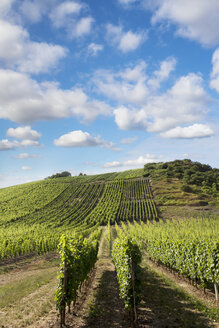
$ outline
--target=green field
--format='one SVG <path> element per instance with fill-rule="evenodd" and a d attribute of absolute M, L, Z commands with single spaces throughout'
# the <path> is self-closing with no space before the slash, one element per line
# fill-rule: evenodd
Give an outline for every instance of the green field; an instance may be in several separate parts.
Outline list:
<path fill-rule="evenodd" d="M 96 175 L 46 179 L 41 181 L 0 189 L 0 263 L 2 267 L 2 274 L 8 270 L 8 265 L 29 258 L 37 259 L 46 254 L 54 254 L 59 249 L 61 260 L 59 279 L 59 286 L 56 292 L 56 302 L 62 318 L 64 308 L 76 300 L 78 291 L 87 279 L 90 271 L 97 260 L 99 241 L 108 245 L 109 259 L 112 253 L 118 276 L 120 296 L 129 312 L 139 304 L 132 301 L 135 294 L 138 301 L 139 278 L 134 277 L 133 264 L 137 271 L 141 271 L 139 264 L 142 257 L 147 263 L 151 260 L 187 278 L 195 284 L 211 290 L 216 296 L 219 280 L 219 262 L 218 171 L 212 170 L 207 166 L 201 166 L 187 160 L 167 163 L 149 164 L 142 169 Z M 58 268 L 48 266 L 48 279 L 43 277 L 43 272 L 36 270 L 37 283 L 29 289 L 35 290 L 42 279 L 42 285 L 55 282 L 55 273 Z M 28 295 L 30 277 L 28 272 L 24 285 L 24 294 L 16 280 L 12 279 L 17 295 L 25 300 L 25 295 Z M 7 284 L 0 287 L 0 292 L 7 297 L 0 307 L 8 309 L 13 298 Z M 202 305 L 202 311 L 207 311 L 209 319 L 217 318 L 217 309 Z M 67 291 L 63 289 L 66 271 L 68 275 Z M 136 289 L 133 295 L 133 282 L 136 278 Z M 51 295 L 47 305 L 51 307 Z M 146 268 L 148 275 L 151 269 Z"/>
<path fill-rule="evenodd" d="M 4 259 L 34 252 L 40 254 L 56 249 L 62 232 L 70 234 L 77 232 L 87 235 L 94 230 L 101 224 L 107 224 L 108 220 L 112 223 L 124 220 L 142 219 L 143 220 L 152 219 L 157 217 L 156 207 L 151 196 L 150 187 L 148 179 L 143 177 L 143 170 L 136 170 L 119 173 L 112 173 L 100 175 L 49 179 L 42 181 L 6 188 L 0 190 L 0 258 Z M 130 194 L 138 192 L 134 197 Z"/>

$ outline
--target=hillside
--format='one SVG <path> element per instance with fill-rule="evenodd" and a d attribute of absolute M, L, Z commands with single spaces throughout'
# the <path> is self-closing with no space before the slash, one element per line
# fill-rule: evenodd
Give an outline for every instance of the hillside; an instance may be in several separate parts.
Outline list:
<path fill-rule="evenodd" d="M 63 268 L 58 270 L 57 247 L 63 243 L 65 250 L 68 244 L 76 251 L 78 242 L 80 250 L 78 254 L 83 254 L 82 249 L 90 239 L 95 241 L 96 248 L 103 229 L 97 265 L 91 285 L 85 288 L 84 293 L 93 295 L 93 301 L 89 304 L 87 296 L 79 293 L 86 314 L 80 312 L 79 318 L 67 317 L 69 327 L 82 326 L 95 327 L 104 323 L 107 327 L 128 327 L 130 322 L 123 304 L 119 299 L 119 287 L 117 283 L 115 269 L 110 255 L 116 237 L 121 238 L 122 242 L 128 238 L 136 241 L 143 258 L 141 273 L 144 282 L 142 298 L 138 311 L 139 319 L 139 327 L 144 327 L 149 315 L 146 309 L 146 303 L 158 317 L 153 319 L 153 324 L 146 324 L 146 327 L 172 326 L 177 327 L 187 326 L 190 320 L 194 326 L 213 327 L 209 321 L 217 317 L 217 311 L 214 306 L 213 287 L 218 280 L 218 217 L 214 215 L 219 212 L 218 171 L 202 164 L 186 160 L 164 163 L 147 164 L 142 169 L 87 176 L 83 175 L 75 177 L 57 177 L 27 184 L 0 189 L 0 273 L 2 280 L 0 287 L 0 295 L 2 299 L 0 306 L 0 324 L 14 324 L 14 327 L 58 327 L 56 310 L 54 310 L 54 295 L 57 283 L 57 270 L 64 273 Z M 157 278 L 155 271 L 160 275 L 160 270 L 151 259 L 165 265 L 184 274 L 209 289 L 208 297 L 197 296 L 202 299 L 202 313 L 207 313 L 208 319 L 202 317 L 199 313 L 201 307 L 194 301 L 175 289 L 172 284 L 163 278 Z M 79 272 L 89 264 L 90 256 L 84 262 L 79 261 Z M 184 304 L 196 310 L 192 316 L 180 305 Z M 119 303 L 119 311 L 114 322 L 110 313 L 116 308 Z M 169 313 L 169 307 L 181 312 L 181 318 Z M 47 319 L 42 317 L 51 310 L 52 314 Z M 149 298 L 147 293 L 156 295 L 157 299 Z M 84 252 L 84 257 L 91 249 L 91 244 Z M 64 282 L 61 277 L 61 289 Z M 177 295 L 178 303 L 173 299 Z M 109 284 L 113 285 L 114 289 L 109 288 Z M 172 292 L 166 294 L 167 289 Z M 156 281 L 157 287 L 153 287 Z"/>
<path fill-rule="evenodd" d="M 140 220 L 144 221 L 175 216 L 193 216 L 203 210 L 210 213 L 217 213 L 218 209 L 219 189 L 219 170 L 213 169 L 209 166 L 187 160 L 164 163 L 148 164 L 142 169 L 96 175 L 47 179 L 42 181 L 6 188 L 0 190 L 0 226 L 1 258 L 10 257 L 36 251 L 40 254 L 56 248 L 61 234 L 72 230 L 80 232 L 84 235 L 89 234 L 96 226 L 123 221 Z"/>
<path fill-rule="evenodd" d="M 160 214 L 163 213 L 163 216 L 169 217 L 176 216 L 183 216 L 200 215 L 200 212 L 213 213 L 219 214 L 219 169 L 213 169 L 208 165 L 197 162 L 193 162 L 190 160 L 186 159 L 184 160 L 179 160 L 163 163 L 146 164 L 144 167 L 144 177 L 148 177 L 151 181 L 155 199 L 155 201 L 160 210 Z"/>

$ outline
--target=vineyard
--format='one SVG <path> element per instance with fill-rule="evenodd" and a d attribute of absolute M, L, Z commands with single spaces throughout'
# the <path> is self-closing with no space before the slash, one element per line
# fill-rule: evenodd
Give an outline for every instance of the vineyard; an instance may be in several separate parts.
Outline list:
<path fill-rule="evenodd" d="M 157 193 L 165 184 L 164 180 L 158 179 L 159 186 L 147 176 L 143 178 L 143 170 L 134 170 L 117 173 L 109 173 L 100 175 L 71 177 L 52 179 L 6 188 L 0 190 L 0 264 L 4 266 L 11 261 L 17 261 L 26 256 L 36 258 L 45 254 L 53 254 L 58 249 L 60 259 L 58 279 L 58 285 L 54 296 L 59 317 L 60 328 L 69 320 L 68 308 L 69 313 L 74 310 L 83 289 L 89 288 L 89 280 L 99 262 L 98 257 L 105 242 L 106 250 L 105 261 L 111 261 L 116 271 L 118 290 L 123 305 L 126 309 L 132 326 L 144 327 L 141 323 L 140 309 L 144 298 L 143 292 L 142 265 L 147 261 L 155 263 L 174 274 L 179 275 L 187 279 L 194 285 L 211 291 L 218 302 L 219 267 L 219 241 L 218 237 L 219 225 L 218 215 L 191 217 L 183 220 L 164 218 L 160 209 L 154 200 L 162 198 Z M 168 185 L 168 196 L 171 192 L 172 187 L 178 188 L 179 184 L 174 181 Z M 214 309 L 210 318 L 216 318 L 218 312 Z M 180 208 L 173 207 L 173 211 L 180 212 Z M 146 295 L 146 300 L 154 296 Z M 177 188 L 176 195 L 180 193 Z M 151 186 L 155 185 L 155 191 Z"/>
<path fill-rule="evenodd" d="M 121 220 L 130 221 L 134 219 L 143 220 L 157 218 L 157 211 L 152 196 L 148 179 L 138 178 L 129 178 L 130 173 L 128 170 L 127 179 L 120 179 L 121 173 L 92 176 L 86 176 L 71 178 L 62 178 L 57 181 L 51 180 L 47 180 L 15 187 L 7 188 L 1 190 L 0 217 L 0 259 L 7 259 L 34 252 L 38 254 L 42 254 L 57 249 L 60 237 L 64 233 L 72 234 L 72 231 L 80 233 L 84 236 L 88 235 L 100 225 L 107 224 L 108 220 L 112 224 Z"/>

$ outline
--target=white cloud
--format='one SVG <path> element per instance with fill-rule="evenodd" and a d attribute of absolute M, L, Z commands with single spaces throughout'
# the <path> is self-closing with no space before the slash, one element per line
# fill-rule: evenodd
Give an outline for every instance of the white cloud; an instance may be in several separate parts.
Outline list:
<path fill-rule="evenodd" d="M 41 147 L 39 141 L 29 140 L 23 140 L 20 142 L 16 140 L 10 141 L 7 139 L 2 139 L 4 140 L 0 140 L 0 151 L 5 150 L 12 150 L 16 148 L 20 148 L 32 146 L 35 147 Z"/>
<path fill-rule="evenodd" d="M 67 49 L 64 48 L 58 45 L 49 44 L 41 42 L 42 43 L 31 42 L 25 46 L 24 45 L 24 49 L 26 46 L 26 53 L 24 53 L 23 58 L 19 61 L 18 66 L 18 70 L 22 72 L 33 73 L 33 74 L 44 73 L 48 72 L 51 68 L 55 68 L 61 58 L 65 57 L 67 53 Z"/>
<path fill-rule="evenodd" d="M 23 126 L 25 127 L 20 127 L 13 129 L 15 128 L 9 128 L 6 133 L 7 136 L 14 137 L 20 139 L 27 139 L 35 141 L 39 139 L 41 136 L 41 134 L 35 130 L 32 130 L 30 126 Z"/>
<path fill-rule="evenodd" d="M 127 52 L 132 51 L 139 47 L 139 46 L 142 42 L 144 38 L 143 34 L 141 33 L 133 33 L 132 31 L 128 31 L 128 32 L 122 35 L 120 41 L 119 45 L 119 49 L 123 52 Z"/>
<path fill-rule="evenodd" d="M 71 35 L 73 37 L 80 37 L 90 33 L 91 32 L 91 28 L 94 21 L 95 20 L 91 17 L 83 17 L 76 23 L 75 27 L 72 32 Z"/>
<path fill-rule="evenodd" d="M 28 32 L 20 26 L 7 22 L 3 20 L 0 20 L 0 32 L 1 36 L 0 41 L 0 58 L 5 65 L 9 68 L 17 69 L 18 71 L 37 74 L 39 73 L 46 72 L 50 69 L 55 67 L 60 59 L 66 56 L 67 50 L 59 45 L 55 45 L 42 42 L 34 42 L 30 40 Z"/>
<path fill-rule="evenodd" d="M 212 58 L 212 66 L 211 79 L 210 84 L 211 88 L 215 89 L 218 93 L 219 91 L 219 48 L 217 48 L 214 52 Z"/>
<path fill-rule="evenodd" d="M 115 73 L 107 70 L 101 70 L 97 71 L 93 79 L 93 83 L 95 84 L 97 91 L 105 95 L 118 101 L 123 104 L 125 103 L 144 104 L 146 100 L 149 93 L 148 87 L 145 82 L 147 77 L 145 72 L 146 68 L 146 62 L 142 61 L 134 67 L 130 67 Z"/>
<path fill-rule="evenodd" d="M 160 65 L 160 69 L 154 72 L 152 78 L 148 80 L 148 85 L 154 89 L 156 89 L 160 87 L 161 82 L 165 81 L 169 76 L 170 73 L 175 69 L 176 63 L 176 59 L 174 58 L 169 58 L 166 60 L 162 61 Z"/>
<path fill-rule="evenodd" d="M 146 73 L 147 64 L 143 61 L 142 61 L 133 67 L 129 67 L 123 70 L 115 72 L 108 70 L 101 70 L 97 71 L 93 79 L 93 83 L 96 85 L 97 91 L 103 93 L 108 97 L 118 101 L 123 104 L 126 103 L 132 103 L 136 105 L 141 105 L 143 106 L 154 93 L 159 88 L 161 83 L 168 78 L 170 74 L 175 68 L 176 62 L 176 58 L 168 58 L 160 63 L 160 69 L 152 73 L 152 77 L 150 79 Z"/>
<path fill-rule="evenodd" d="M 121 130 L 146 130 L 148 126 L 147 120 L 147 116 L 144 110 L 134 110 L 136 109 L 131 110 L 123 106 L 118 108 L 114 111 L 116 125 L 117 124 Z"/>
<path fill-rule="evenodd" d="M 23 17 L 27 20 L 32 23 L 38 23 L 42 18 L 42 16 L 47 14 L 51 7 L 55 2 L 56 4 L 56 0 L 24 0 L 20 3 L 19 10 L 20 12 Z"/>
<path fill-rule="evenodd" d="M 118 161 L 112 161 L 114 162 L 109 162 L 104 164 L 104 166 L 105 168 L 118 167 L 122 166 L 122 163 Z"/>
<path fill-rule="evenodd" d="M 23 148 L 24 147 L 30 147 L 28 146 L 37 147 L 42 147 L 42 145 L 40 145 L 39 141 L 34 140 L 30 140 L 27 139 L 23 140 L 20 142 L 20 144 Z"/>
<path fill-rule="evenodd" d="M 202 85 L 203 83 L 201 76 L 192 73 L 178 79 L 171 89 L 160 95 L 153 95 L 148 97 L 144 105 L 139 109 L 128 108 L 123 106 L 118 108 L 114 111 L 115 120 L 120 129 L 127 130 L 136 130 L 140 129 L 152 132 L 161 132 L 173 128 L 177 125 L 192 123 L 204 117 L 207 112 L 207 107 L 209 100 Z"/>
<path fill-rule="evenodd" d="M 14 2 L 16 1 L 14 0 L 1 0 L 0 3 L 0 16 L 5 17 L 6 17 L 6 16 L 10 10 L 13 3 Z"/>
<path fill-rule="evenodd" d="M 134 143 L 138 138 L 136 137 L 131 137 L 133 138 L 129 138 L 123 139 L 122 138 L 121 143 L 126 145 Z"/>
<path fill-rule="evenodd" d="M 159 96 L 155 96 L 151 98 L 145 107 L 145 111 L 148 115 L 150 119 L 148 126 L 148 131 L 154 132 L 158 132 L 173 128 L 178 124 L 187 124 L 199 120 L 205 116 L 207 112 L 207 105 L 209 101 L 208 97 L 203 87 L 203 80 L 201 76 L 192 73 L 185 76 L 180 77 L 173 86 L 163 94 Z"/>
<path fill-rule="evenodd" d="M 55 7 L 52 11 L 50 15 L 50 18 L 54 25 L 54 26 L 58 27 L 62 27 L 65 26 L 66 22 L 69 18 L 73 16 L 77 16 L 81 11 L 84 6 L 83 4 L 78 2 L 72 1 L 66 1 Z"/>
<path fill-rule="evenodd" d="M 26 153 L 21 153 L 15 156 L 14 157 L 14 158 L 19 159 L 32 159 L 41 158 L 41 155 L 33 155 Z"/>
<path fill-rule="evenodd" d="M 128 67 L 123 70 L 115 72 L 108 70 L 101 70 L 97 71 L 92 80 L 96 87 L 96 91 L 106 96 L 110 99 L 118 102 L 118 107 L 114 111 L 115 121 L 121 130 L 144 130 L 150 132 L 161 132 L 175 127 L 178 125 L 194 123 L 205 117 L 208 111 L 208 106 L 210 98 L 205 91 L 203 86 L 204 82 L 202 76 L 198 74 L 190 73 L 188 75 L 179 77 L 171 87 L 162 93 L 160 91 L 160 85 L 164 80 L 168 79 L 170 74 L 175 68 L 176 62 L 176 58 L 168 58 L 160 63 L 160 68 L 151 73 L 151 77 L 146 73 L 147 64 L 143 61 L 135 66 Z"/>
<path fill-rule="evenodd" d="M 5 150 L 11 150 L 15 148 L 20 146 L 19 142 L 15 141 L 10 141 L 7 139 L 2 139 L 4 140 L 0 140 L 0 151 Z"/>
<path fill-rule="evenodd" d="M 122 27 L 110 24 L 107 24 L 106 28 L 107 32 L 107 37 L 108 41 L 118 48 L 120 50 L 125 53 L 127 52 L 136 50 L 140 45 L 146 38 L 146 32 L 144 31 L 137 32 L 135 33 L 131 31 L 125 32 L 124 32 Z"/>
<path fill-rule="evenodd" d="M 7 119 L 19 123 L 29 123 L 41 120 L 46 120 L 57 119 L 67 117 L 76 117 L 84 120 L 85 121 L 91 121 L 99 115 L 109 115 L 111 112 L 111 108 L 103 102 L 89 99 L 85 93 L 80 89 L 71 89 L 63 90 L 59 88 L 58 84 L 54 83 L 39 83 L 32 79 L 28 75 L 8 70 L 4 70 L 0 69 L 0 118 Z"/>
<path fill-rule="evenodd" d="M 28 166 L 22 166 L 21 169 L 25 171 L 32 170 L 32 168 Z"/>
<path fill-rule="evenodd" d="M 210 1 L 206 0 L 164 0 L 162 1 L 158 0 L 154 0 L 153 7 L 157 6 L 152 19 L 152 23 L 156 24 L 155 23 L 164 21 L 171 22 L 177 26 L 177 34 L 184 37 L 197 41 L 206 46 L 213 46 L 219 44 L 219 22 L 218 18 L 219 6 L 219 0 L 213 0 Z"/>
<path fill-rule="evenodd" d="M 120 4 L 124 5 L 128 5 L 136 2 L 139 0 L 118 0 Z"/>
<path fill-rule="evenodd" d="M 200 138 L 209 137 L 213 135 L 214 133 L 212 129 L 207 125 L 201 124 L 193 124 L 192 126 L 184 127 L 180 127 L 178 126 L 161 134 L 162 137 L 167 138 L 174 138 L 185 139 Z"/>
<path fill-rule="evenodd" d="M 140 81 L 145 82 L 146 78 L 147 78 L 146 73 L 147 64 L 142 60 L 140 63 L 133 67 L 129 67 L 124 70 L 120 71 L 116 74 L 114 74 L 114 78 L 117 77 L 119 77 L 125 80 L 126 81 L 133 82 L 131 83 Z"/>
<path fill-rule="evenodd" d="M 98 53 L 98 52 L 102 51 L 104 47 L 102 46 L 104 45 L 92 43 L 90 45 L 89 43 L 88 50 L 88 54 L 92 56 L 96 56 Z"/>
<path fill-rule="evenodd" d="M 33 23 L 36 23 L 40 21 L 43 13 L 44 12 L 43 8 L 42 3 L 38 1 L 38 3 L 35 1 L 23 1 L 20 8 L 22 14 L 25 18 Z"/>
<path fill-rule="evenodd" d="M 107 148 L 110 148 L 114 150 L 118 150 L 117 148 L 113 149 L 115 145 L 111 142 L 110 142 L 103 140 L 99 137 L 92 137 L 88 132 L 84 132 L 80 130 L 76 130 L 78 131 L 73 131 L 67 134 L 62 135 L 59 139 L 54 140 L 54 144 L 57 146 L 66 147 L 92 147 L 99 146 Z"/>
<path fill-rule="evenodd" d="M 145 165 L 143 164 L 158 162 L 160 159 L 153 155 L 147 154 L 145 155 L 147 156 L 139 156 L 137 159 L 124 161 L 118 162 L 120 161 L 116 161 L 105 163 L 104 166 L 105 168 L 118 167 L 125 167 L 129 168 L 136 167 L 142 167 Z"/>
<path fill-rule="evenodd" d="M 90 33 L 91 32 L 92 24 L 94 23 L 94 19 L 90 16 L 83 17 L 79 17 L 83 12 L 88 10 L 88 6 L 83 3 L 78 2 L 74 1 L 66 1 L 55 7 L 50 14 L 50 18 L 53 24 L 57 28 L 64 28 L 70 38 L 79 38 Z"/>

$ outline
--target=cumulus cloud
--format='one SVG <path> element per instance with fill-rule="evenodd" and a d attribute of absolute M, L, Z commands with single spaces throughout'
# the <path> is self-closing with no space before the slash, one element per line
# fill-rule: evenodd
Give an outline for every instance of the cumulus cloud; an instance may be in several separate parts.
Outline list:
<path fill-rule="evenodd" d="M 147 65 L 143 60 L 134 66 L 131 66 L 119 71 L 115 72 L 108 70 L 100 70 L 96 72 L 92 81 L 96 87 L 97 92 L 99 92 L 123 104 L 131 103 L 135 105 L 141 106 L 145 105 L 152 96 L 160 87 L 161 83 L 169 78 L 171 72 L 175 69 L 176 63 L 176 58 L 168 58 L 161 62 L 159 70 L 152 71 L 151 77 L 148 76 L 147 71 Z"/>
<path fill-rule="evenodd" d="M 35 141 L 39 139 L 41 136 L 41 134 L 35 130 L 32 130 L 30 126 L 23 126 L 25 127 L 20 127 L 13 129 L 15 128 L 9 128 L 6 133 L 7 136 L 14 137 L 20 139 L 27 139 Z"/>
<path fill-rule="evenodd" d="M 133 67 L 128 67 L 125 69 L 113 74 L 111 73 L 113 79 L 117 78 L 115 77 L 123 79 L 124 81 L 128 81 L 133 83 L 136 82 L 140 81 L 145 82 L 147 78 L 146 71 L 147 66 L 146 62 L 142 60 L 142 61 Z M 106 70 L 105 72 L 107 72 Z"/>
<path fill-rule="evenodd" d="M 178 126 L 161 134 L 162 137 L 167 138 L 190 139 L 197 138 L 203 138 L 212 136 L 214 133 L 212 129 L 207 125 L 201 124 L 193 124 L 193 125 L 186 127 L 180 127 Z"/>
<path fill-rule="evenodd" d="M 106 28 L 107 32 L 107 38 L 110 43 L 115 46 L 120 50 L 125 53 L 127 52 L 136 50 L 140 45 L 143 41 L 145 41 L 147 35 L 145 31 L 136 32 L 132 32 L 131 30 L 127 32 L 124 32 L 122 26 L 118 26 L 110 24 L 107 24 Z"/>
<path fill-rule="evenodd" d="M 5 150 L 12 150 L 17 148 L 30 147 L 30 146 L 37 147 L 41 147 L 39 141 L 29 140 L 25 140 L 19 141 L 15 140 L 11 141 L 7 139 L 2 139 L 4 140 L 0 140 L 0 151 Z"/>
<path fill-rule="evenodd" d="M 60 4 L 53 9 L 50 15 L 50 18 L 54 25 L 54 26 L 58 27 L 62 27 L 65 26 L 67 20 L 73 16 L 77 16 L 81 11 L 84 6 L 82 3 L 71 1 L 67 1 Z"/>
<path fill-rule="evenodd" d="M 123 106 L 118 108 L 114 111 L 115 120 L 120 129 L 127 130 L 136 130 L 140 129 L 152 132 L 161 132 L 172 128 L 180 124 L 187 124 L 199 120 L 205 116 L 207 112 L 207 107 L 209 99 L 203 87 L 203 80 L 201 76 L 192 73 L 185 76 L 180 77 L 170 89 L 160 95 L 153 95 L 147 98 L 145 104 L 139 109 L 128 108 Z"/>
<path fill-rule="evenodd" d="M 0 69 L 0 118 L 7 119 L 15 122 L 24 124 L 42 120 L 46 120 L 57 119 L 67 117 L 76 117 L 84 120 L 85 121 L 91 121 L 99 115 L 109 115 L 111 112 L 111 108 L 103 102 L 89 99 L 87 95 L 80 89 L 71 89 L 65 90 L 61 89 L 57 83 L 48 83 L 50 82 L 39 83 L 32 79 L 27 75 L 22 73 Z"/>
<path fill-rule="evenodd" d="M 22 16 L 23 17 L 27 20 L 32 23 L 38 23 L 42 18 L 42 17 L 48 13 L 51 7 L 52 6 L 58 1 L 56 0 L 24 0 L 20 2 L 20 6 L 18 8 L 19 11 Z"/>
<path fill-rule="evenodd" d="M 88 49 L 88 55 L 95 56 L 99 53 L 98 52 L 102 51 L 104 47 L 102 46 L 104 45 L 94 43 L 90 43 L 92 44 L 89 44 Z"/>
<path fill-rule="evenodd" d="M 25 147 L 32 147 L 30 146 L 35 147 L 42 147 L 42 145 L 40 145 L 39 141 L 35 140 L 34 140 L 24 139 L 26 140 L 22 140 L 20 143 L 20 146 Z"/>
<path fill-rule="evenodd" d="M 117 150 L 117 148 L 114 149 L 115 146 L 114 143 L 103 140 L 99 137 L 92 137 L 88 132 L 84 132 L 80 130 L 76 130 L 64 135 L 60 136 L 59 139 L 54 140 L 54 144 L 57 146 L 66 147 L 94 147 L 99 146 L 112 149 Z"/>
<path fill-rule="evenodd" d="M 1 0 L 0 3 L 0 17 L 5 18 L 7 17 L 11 10 L 12 4 L 16 1 L 14 0 Z"/>
<path fill-rule="evenodd" d="M 148 126 L 148 131 L 155 132 L 163 131 L 174 127 L 178 124 L 184 124 L 194 122 L 201 119 L 206 115 L 207 111 L 207 105 L 209 101 L 208 97 L 203 87 L 203 81 L 202 77 L 196 74 L 191 73 L 187 75 L 180 77 L 173 86 L 172 88 L 171 88 L 161 95 L 155 96 L 151 98 L 145 107 L 145 112 L 149 115 L 150 119 Z"/>
<path fill-rule="evenodd" d="M 165 0 L 161 1 L 159 0 L 155 0 L 151 6 L 154 11 L 152 19 L 152 23 L 154 24 L 165 21 L 169 23 L 170 22 L 176 25 L 177 29 L 177 34 L 183 37 L 198 41 L 200 43 L 205 46 L 213 46 L 219 44 L 219 19 L 218 21 L 219 4 L 218 0 L 213 0 L 209 1 L 203 0 L 176 0 Z M 147 10 L 149 6 L 150 7 L 146 2 Z"/>
<path fill-rule="evenodd" d="M 116 72 L 109 70 L 101 70 L 97 71 L 92 80 L 96 88 L 96 91 L 106 96 L 110 99 L 118 102 L 118 106 L 114 111 L 115 121 L 119 128 L 125 130 L 144 130 L 150 132 L 160 132 L 174 128 L 178 125 L 194 123 L 204 118 L 208 111 L 208 106 L 210 99 L 205 91 L 203 77 L 199 74 L 189 73 L 189 74 L 178 78 L 170 88 L 165 91 L 161 92 L 161 83 L 169 78 L 171 73 L 175 68 L 176 62 L 176 58 L 167 58 L 160 63 L 160 67 L 149 75 L 147 72 L 147 64 L 143 61 L 134 66 L 131 66 Z M 216 76 L 216 68 L 213 75 Z M 217 58 L 215 54 L 214 58 Z"/>
<path fill-rule="evenodd" d="M 176 59 L 174 58 L 169 58 L 166 60 L 162 61 L 160 65 L 160 69 L 154 72 L 152 78 L 148 80 L 148 85 L 154 89 L 155 89 L 159 88 L 161 83 L 167 79 L 168 79 L 171 72 L 175 69 L 176 63 Z"/>
<path fill-rule="evenodd" d="M 5 150 L 11 150 L 15 148 L 20 146 L 20 143 L 16 141 L 10 141 L 7 139 L 2 139 L 4 140 L 0 140 L 0 151 Z"/>
<path fill-rule="evenodd" d="M 136 109 L 131 110 L 123 106 L 118 108 L 114 111 L 116 125 L 117 124 L 121 130 L 147 130 L 148 124 L 147 119 L 147 115 L 143 109 L 141 110 L 134 110 Z"/>
<path fill-rule="evenodd" d="M 125 167 L 129 168 L 134 167 L 143 167 L 144 164 L 157 162 L 161 159 L 158 158 L 154 155 L 146 154 L 146 156 L 139 156 L 137 159 L 124 161 L 116 161 L 105 163 L 104 166 L 106 168 Z"/>
<path fill-rule="evenodd" d="M 22 166 L 21 169 L 25 171 L 32 170 L 32 168 L 28 166 Z"/>
<path fill-rule="evenodd" d="M 210 84 L 211 88 L 215 89 L 218 93 L 219 91 L 219 48 L 217 48 L 214 52 L 212 58 L 212 66 L 211 79 Z"/>
<path fill-rule="evenodd" d="M 21 139 L 21 141 L 14 140 L 12 141 L 7 140 L 9 139 L 4 139 L 0 141 L 0 150 L 9 150 L 17 148 L 28 147 L 41 147 L 40 142 L 39 144 L 39 139 L 42 135 L 35 130 L 32 130 L 30 126 L 25 126 L 23 127 L 13 128 L 9 128 L 6 133 L 7 137 L 12 137 L 17 139 Z M 29 154 L 24 153 L 26 154 L 21 154 L 19 155 L 24 156 L 23 158 Z"/>
<path fill-rule="evenodd" d="M 50 18 L 55 28 L 64 28 L 70 38 L 78 38 L 90 33 L 93 22 L 94 24 L 94 19 L 90 16 L 81 17 L 80 14 L 81 14 L 88 9 L 87 5 L 74 1 L 65 1 L 54 8 L 50 14 Z"/>
<path fill-rule="evenodd" d="M 56 66 L 60 59 L 66 56 L 67 52 L 65 48 L 58 45 L 50 44 L 43 42 L 34 42 L 30 40 L 29 33 L 22 27 L 5 21 L 0 19 L 0 32 L 1 36 L 0 41 L 0 59 L 4 64 L 8 68 L 17 70 L 21 72 L 34 73 L 32 74 L 44 73 L 49 71 L 49 69 L 56 67 Z"/>
<path fill-rule="evenodd" d="M 146 62 L 142 61 L 134 67 L 130 67 L 115 73 L 111 71 L 107 70 L 101 70 L 97 71 L 92 81 L 96 87 L 97 92 L 101 93 L 108 97 L 118 101 L 123 104 L 125 103 L 144 104 L 146 100 L 149 93 L 148 87 L 146 83 L 147 76 L 146 75 Z"/>
<path fill-rule="evenodd" d="M 73 37 L 80 37 L 90 33 L 92 25 L 94 21 L 95 20 L 91 17 L 85 17 L 83 18 L 82 18 L 76 23 L 75 28 L 72 32 L 71 35 Z"/>
<path fill-rule="evenodd" d="M 33 153 L 33 155 L 26 153 L 21 153 L 15 156 L 14 157 L 14 158 L 19 159 L 32 159 L 41 158 L 41 155 L 34 155 Z"/>

